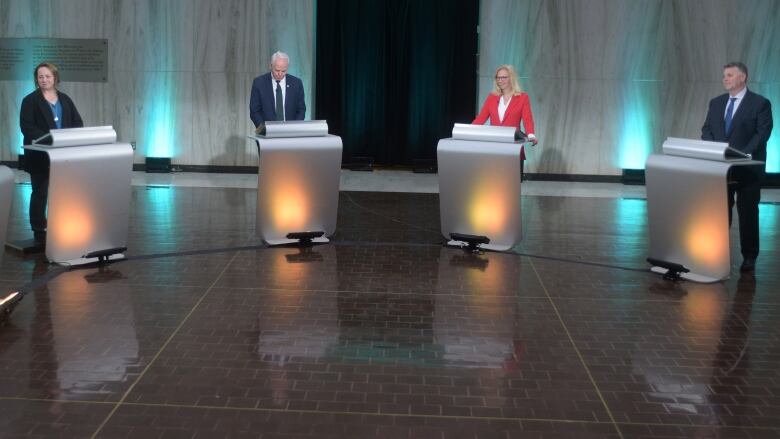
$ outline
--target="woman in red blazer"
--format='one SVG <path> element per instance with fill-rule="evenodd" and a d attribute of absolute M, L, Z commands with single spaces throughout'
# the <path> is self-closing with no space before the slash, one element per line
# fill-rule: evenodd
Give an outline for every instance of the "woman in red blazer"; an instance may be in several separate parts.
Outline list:
<path fill-rule="evenodd" d="M 471 124 L 483 124 L 489 119 L 492 126 L 511 126 L 521 130 L 521 122 L 529 141 L 535 145 L 538 141 L 534 133 L 534 124 L 529 97 L 521 88 L 514 68 L 510 65 L 501 65 L 496 70 L 494 91 L 488 95 L 480 112 Z M 521 145 L 520 155 L 521 159 L 521 174 L 525 157 L 524 151 Z"/>

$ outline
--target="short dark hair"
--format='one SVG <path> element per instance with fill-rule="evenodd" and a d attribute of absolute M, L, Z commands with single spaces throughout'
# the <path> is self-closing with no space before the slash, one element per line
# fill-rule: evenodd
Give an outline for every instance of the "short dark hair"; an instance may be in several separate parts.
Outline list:
<path fill-rule="evenodd" d="M 42 62 L 36 66 L 34 70 L 34 83 L 37 90 L 39 86 L 37 81 L 38 71 L 41 67 L 45 67 L 49 69 L 54 77 L 56 87 L 60 83 L 59 72 L 57 67 L 53 64 L 49 62 Z"/>
<path fill-rule="evenodd" d="M 733 67 L 736 68 L 746 76 L 746 80 L 747 80 L 748 74 L 748 69 L 746 65 L 744 63 L 740 62 L 730 62 L 723 66 L 724 69 Z"/>

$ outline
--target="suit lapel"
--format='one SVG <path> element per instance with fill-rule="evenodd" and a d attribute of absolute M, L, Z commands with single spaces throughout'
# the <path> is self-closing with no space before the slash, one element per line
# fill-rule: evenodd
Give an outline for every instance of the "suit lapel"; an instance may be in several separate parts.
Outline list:
<path fill-rule="evenodd" d="M 726 138 L 725 127 L 725 112 L 729 94 L 719 96 L 712 109 L 713 113 L 712 115 L 715 119 L 710 121 L 712 128 L 714 138 Z"/>
<path fill-rule="evenodd" d="M 505 114 L 505 118 L 506 120 L 506 115 L 515 107 L 517 99 L 517 96 L 512 96 L 511 100 L 507 106 Z M 499 102 L 503 101 L 503 96 L 499 96 Z"/>
<path fill-rule="evenodd" d="M 291 120 L 291 115 L 290 111 L 291 107 L 289 104 L 289 99 L 291 95 L 291 82 L 288 74 L 286 80 L 285 98 L 284 101 L 285 120 Z"/>
<path fill-rule="evenodd" d="M 61 123 L 64 128 L 67 120 L 69 125 L 72 120 L 72 118 L 70 113 L 71 107 L 65 103 L 60 94 L 59 99 L 62 111 L 62 119 Z"/>
<path fill-rule="evenodd" d="M 49 128 L 49 129 L 53 129 L 57 127 L 56 126 L 50 105 L 49 104 L 44 97 L 42 92 L 39 89 L 37 96 L 37 104 Z"/>
<path fill-rule="evenodd" d="M 499 124 L 503 126 L 504 122 L 507 118 L 510 113 L 512 108 L 516 105 L 517 96 L 513 96 L 506 109 L 503 119 L 500 118 L 499 113 L 499 106 L 503 100 L 503 96 L 498 95 L 495 103 L 495 111 L 496 119 L 498 120 Z"/>
<path fill-rule="evenodd" d="M 275 88 L 275 82 L 270 72 L 265 77 L 266 84 L 270 84 L 270 92 L 267 96 L 266 104 L 268 104 L 268 108 L 270 108 L 273 115 L 273 119 L 272 120 L 276 121 L 275 102 L 275 97 L 276 93 Z"/>
<path fill-rule="evenodd" d="M 750 106 L 752 103 L 752 93 L 748 90 L 742 100 L 736 111 L 732 117 L 732 129 L 730 134 L 733 133 L 735 128 L 742 119 L 744 119 L 745 115 L 749 110 Z"/>

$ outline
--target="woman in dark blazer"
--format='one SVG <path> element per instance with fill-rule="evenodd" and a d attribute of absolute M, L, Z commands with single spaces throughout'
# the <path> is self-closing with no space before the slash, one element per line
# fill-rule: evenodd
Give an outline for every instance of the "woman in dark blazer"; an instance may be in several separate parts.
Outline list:
<path fill-rule="evenodd" d="M 489 118 L 491 126 L 511 126 L 519 130 L 524 129 L 528 140 L 535 145 L 538 141 L 534 133 L 534 123 L 529 96 L 521 90 L 515 69 L 510 65 L 501 65 L 496 70 L 495 74 L 494 91 L 488 95 L 480 112 L 471 124 L 484 124 Z M 520 157 L 521 161 L 521 174 L 525 155 L 521 145 Z"/>
<path fill-rule="evenodd" d="M 35 67 L 34 74 L 35 90 L 23 99 L 20 114 L 20 126 L 23 136 L 23 145 L 30 145 L 33 141 L 48 133 L 52 129 L 83 127 L 83 122 L 80 115 L 73 102 L 67 95 L 57 90 L 57 86 L 60 82 L 58 69 L 54 64 L 44 62 Z M 48 156 L 45 152 L 26 150 L 23 165 L 25 170 L 30 173 L 32 190 L 29 209 L 30 224 L 37 242 L 45 243 L 46 231 L 46 209 L 48 194 L 49 172 L 49 161 Z M 49 140 L 40 143 L 50 143 Z"/>

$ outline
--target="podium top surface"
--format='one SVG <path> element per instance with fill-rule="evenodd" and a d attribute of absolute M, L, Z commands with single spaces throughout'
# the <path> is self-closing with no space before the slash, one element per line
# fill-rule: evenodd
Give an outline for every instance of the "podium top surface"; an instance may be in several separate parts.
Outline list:
<path fill-rule="evenodd" d="M 517 130 L 513 127 L 482 125 L 477 125 L 456 123 L 453 127 L 452 138 L 456 140 L 466 140 L 505 143 L 518 143 L 515 139 L 515 134 Z"/>
<path fill-rule="evenodd" d="M 685 168 L 694 171 L 703 171 L 707 169 L 722 169 L 726 171 L 732 167 L 739 166 L 764 166 L 765 162 L 748 159 L 720 160 L 702 159 L 691 157 L 662 154 L 652 154 L 648 156 L 646 163 L 646 169 L 655 168 L 661 166 L 666 167 Z"/>
<path fill-rule="evenodd" d="M 109 143 L 105 144 L 99 144 L 77 145 L 72 145 L 68 147 L 53 147 L 49 145 L 24 145 L 23 148 L 25 150 L 38 151 L 50 153 L 54 153 L 56 151 L 63 151 L 73 149 L 77 149 L 86 148 L 91 150 L 95 150 L 94 148 L 99 148 L 97 150 L 109 148 L 112 149 L 115 147 L 130 147 L 130 143 Z"/>
<path fill-rule="evenodd" d="M 728 143 L 707 141 L 696 139 L 690 139 L 670 137 L 663 144 L 662 149 L 664 154 L 668 155 L 698 159 L 728 162 L 734 162 L 751 161 L 751 157 L 743 152 L 729 146 Z"/>
<path fill-rule="evenodd" d="M 95 127 L 72 128 L 60 129 L 53 129 L 48 133 L 33 141 L 34 148 L 24 147 L 28 149 L 43 150 L 65 147 L 105 144 L 111 144 L 116 142 L 117 135 L 112 126 L 99 126 Z M 40 143 L 49 139 L 51 139 L 51 144 Z"/>
<path fill-rule="evenodd" d="M 256 135 L 257 138 L 279 138 L 302 137 L 322 137 L 328 135 L 328 128 L 327 121 L 323 120 L 313 120 L 311 121 L 269 121 L 265 123 L 265 133 Z"/>

